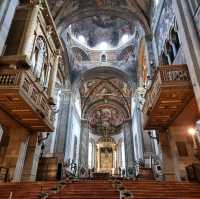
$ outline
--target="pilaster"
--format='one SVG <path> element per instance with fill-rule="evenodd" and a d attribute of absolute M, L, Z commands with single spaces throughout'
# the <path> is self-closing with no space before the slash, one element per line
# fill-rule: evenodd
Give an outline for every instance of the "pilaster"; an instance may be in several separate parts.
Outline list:
<path fill-rule="evenodd" d="M 124 140 L 125 152 L 126 168 L 126 173 L 127 177 L 134 178 L 135 176 L 135 165 L 134 150 L 133 141 L 132 124 L 132 119 L 128 119 L 130 120 L 126 120 L 123 125 L 124 129 Z"/>
<path fill-rule="evenodd" d="M 170 142 L 171 141 L 170 138 L 168 130 L 164 129 L 163 129 L 159 131 L 159 139 L 162 152 L 162 167 L 163 179 L 166 181 L 175 181 L 176 179 L 175 171 L 174 167 L 173 156 L 171 147 Z"/>

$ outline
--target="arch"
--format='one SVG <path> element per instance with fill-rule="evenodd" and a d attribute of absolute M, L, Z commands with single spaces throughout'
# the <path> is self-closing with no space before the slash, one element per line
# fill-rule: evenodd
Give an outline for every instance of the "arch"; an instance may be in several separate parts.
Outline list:
<path fill-rule="evenodd" d="M 140 11 L 138 12 L 139 11 L 132 12 L 130 9 L 126 8 L 121 9 L 107 8 L 96 8 L 93 7 L 82 10 L 78 10 L 74 11 L 67 15 L 59 19 L 61 20 L 57 20 L 57 26 L 60 31 L 60 35 L 70 24 L 76 23 L 76 22 L 81 20 L 81 19 L 90 17 L 94 16 L 98 14 L 101 15 L 106 15 L 115 17 L 119 17 L 132 23 L 134 19 L 135 20 L 138 20 L 143 28 L 145 33 L 147 34 L 151 33 L 151 31 L 149 23 L 145 15 Z"/>

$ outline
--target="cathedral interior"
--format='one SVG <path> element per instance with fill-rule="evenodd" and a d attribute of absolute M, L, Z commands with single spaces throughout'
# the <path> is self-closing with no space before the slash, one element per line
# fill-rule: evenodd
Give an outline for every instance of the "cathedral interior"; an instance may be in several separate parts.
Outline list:
<path fill-rule="evenodd" d="M 200 198 L 200 11 L 200 0 L 14 0 L 0 0 L 0 199 L 39 199 L 51 198 L 58 199 L 62 198 L 75 199 L 128 199 L 132 198 L 145 199 L 157 198 L 162 199 L 196 199 Z"/>

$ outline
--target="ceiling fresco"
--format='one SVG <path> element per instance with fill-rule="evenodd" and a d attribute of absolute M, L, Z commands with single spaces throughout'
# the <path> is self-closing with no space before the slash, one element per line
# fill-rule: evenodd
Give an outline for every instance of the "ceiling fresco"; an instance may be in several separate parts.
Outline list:
<path fill-rule="evenodd" d="M 135 28 L 134 24 L 120 18 L 106 15 L 97 15 L 92 17 L 86 18 L 78 22 L 71 25 L 71 31 L 74 36 L 78 39 L 81 35 L 85 40 L 85 44 L 92 48 L 96 47 L 101 43 L 106 41 L 109 46 L 114 47 L 118 46 L 119 43 L 122 37 L 126 34 L 131 36 L 134 32 L 134 28 Z"/>
<path fill-rule="evenodd" d="M 144 35 L 143 30 L 139 23 L 135 22 L 131 24 L 126 21 L 119 18 L 102 15 L 102 20 L 106 20 L 103 22 L 99 21 L 100 25 L 95 21 L 93 21 L 95 17 L 87 18 L 87 20 L 83 20 L 76 24 L 72 24 L 66 31 L 63 35 L 63 39 L 66 45 L 69 57 L 70 69 L 70 73 L 71 81 L 74 82 L 79 75 L 93 68 L 98 67 L 104 66 L 113 67 L 123 71 L 129 76 L 136 82 L 137 80 L 137 60 L 138 48 L 140 40 Z M 94 48 L 103 43 L 111 47 L 111 49 L 102 49 Z M 78 41 L 80 36 L 86 40 L 84 45 L 82 41 Z M 106 61 L 102 61 L 101 57 L 103 54 L 106 58 Z"/>
<path fill-rule="evenodd" d="M 128 21 L 133 21 L 133 18 L 137 18 L 145 28 L 150 30 L 149 23 L 149 11 L 152 4 L 153 0 L 48 0 L 50 8 L 51 11 L 58 27 L 63 27 L 60 29 L 64 30 L 68 25 L 86 17 L 90 17 L 95 15 L 105 13 L 103 14 L 121 17 L 130 20 Z"/>
<path fill-rule="evenodd" d="M 81 85 L 80 91 L 81 99 L 82 115 L 89 120 L 90 127 L 93 134 L 104 136 L 109 136 L 120 133 L 121 128 L 123 123 L 125 119 L 129 118 L 131 110 L 130 111 L 131 103 L 132 89 L 127 83 L 120 79 L 115 78 L 107 79 L 94 79 L 86 81 Z"/>

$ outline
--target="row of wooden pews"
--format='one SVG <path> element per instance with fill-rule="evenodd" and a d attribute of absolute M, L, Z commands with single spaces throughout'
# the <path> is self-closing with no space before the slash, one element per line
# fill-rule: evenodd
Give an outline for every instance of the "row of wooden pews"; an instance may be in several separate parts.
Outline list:
<path fill-rule="evenodd" d="M 81 180 L 77 181 L 71 181 L 66 183 L 54 182 L 42 182 L 6 183 L 0 183 L 0 199 L 41 199 L 41 193 L 48 193 L 48 198 L 51 199 L 119 199 L 119 193 L 117 189 L 113 184 L 113 181 L 107 180 Z M 158 182 L 149 180 L 143 181 L 121 180 L 120 182 L 126 190 L 130 192 L 134 199 L 200 199 L 200 184 L 196 183 L 182 182 Z M 60 189 L 54 189 L 58 187 Z"/>
<path fill-rule="evenodd" d="M 200 185 L 199 183 L 179 182 L 166 182 L 146 181 L 130 181 L 126 180 L 128 181 L 122 181 L 122 183 L 126 189 L 130 191 L 133 195 L 135 199 L 200 199 Z"/>

